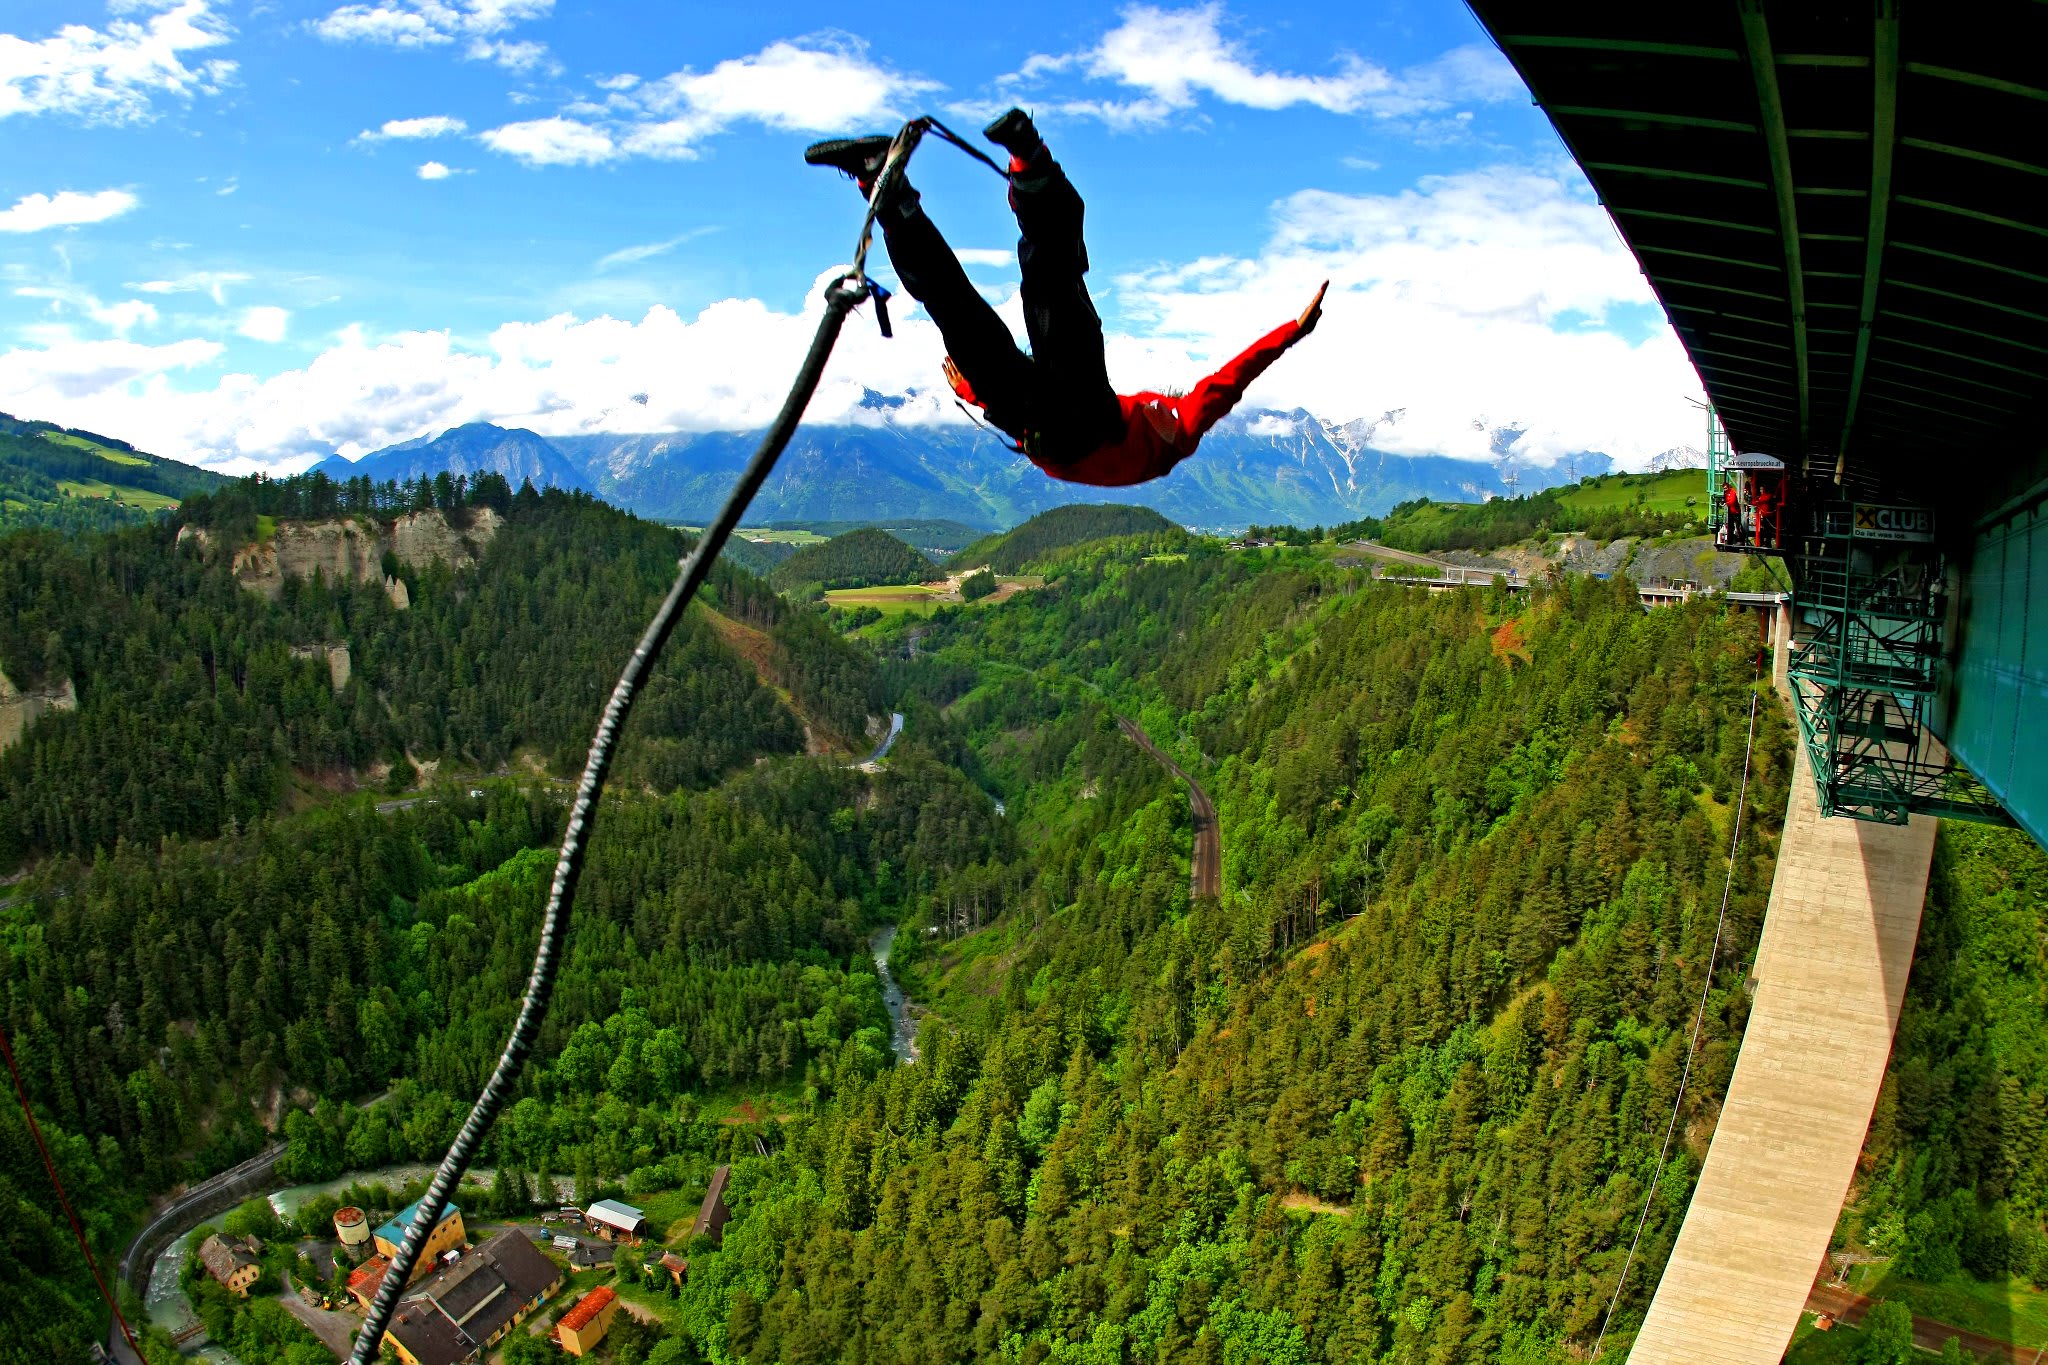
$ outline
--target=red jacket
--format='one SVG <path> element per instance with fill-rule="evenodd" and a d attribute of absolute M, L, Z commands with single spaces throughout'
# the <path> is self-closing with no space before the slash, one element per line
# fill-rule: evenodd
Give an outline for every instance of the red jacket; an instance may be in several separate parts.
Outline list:
<path fill-rule="evenodd" d="M 1064 481 L 1108 487 L 1131 486 L 1161 477 L 1194 452 L 1203 435 L 1236 405 L 1246 388 L 1305 332 L 1297 319 L 1277 327 L 1181 396 L 1148 391 L 1118 396 L 1126 427 L 1120 439 L 1108 442 L 1071 464 L 1049 464 L 1033 451 L 1034 442 L 1024 441 L 1024 453 L 1047 475 Z M 946 370 L 956 392 L 965 402 L 983 406 L 950 363 Z"/>

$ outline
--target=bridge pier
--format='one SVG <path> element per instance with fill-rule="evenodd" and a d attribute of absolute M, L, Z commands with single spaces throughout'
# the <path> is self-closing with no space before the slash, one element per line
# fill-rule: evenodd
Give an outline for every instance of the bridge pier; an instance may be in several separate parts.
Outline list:
<path fill-rule="evenodd" d="M 1924 903 L 1937 821 L 1921 815 L 1902 827 L 1822 816 L 1802 745 L 1796 747 L 1796 766 L 1772 891 L 1755 968 L 1756 991 L 1739 1058 L 1705 1164 L 1676 1244 L 1629 1358 L 1630 1365 L 1779 1365 L 1828 1246 L 1863 1143 L 1888 1060 Z M 1781 614 L 1774 672 L 1782 672 L 1787 631 Z"/>

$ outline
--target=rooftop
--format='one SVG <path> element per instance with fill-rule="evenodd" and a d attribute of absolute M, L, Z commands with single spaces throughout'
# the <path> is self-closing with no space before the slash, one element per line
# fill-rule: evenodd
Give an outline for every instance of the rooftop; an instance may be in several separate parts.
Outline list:
<path fill-rule="evenodd" d="M 587 1325 L 609 1304 L 616 1298 L 615 1292 L 608 1286 L 600 1286 L 587 1294 L 560 1320 L 559 1327 L 576 1332 Z"/>
<path fill-rule="evenodd" d="M 560 1271 L 535 1248 L 527 1236 L 515 1229 L 498 1233 L 410 1292 L 392 1321 L 391 1332 L 422 1365 L 450 1365 L 467 1357 L 522 1313 L 528 1303 L 560 1280 Z"/>
<path fill-rule="evenodd" d="M 218 1279 L 224 1282 L 240 1268 L 260 1264 L 242 1244 L 229 1241 L 216 1234 L 206 1238 L 199 1249 L 200 1258 L 210 1272 Z"/>
<path fill-rule="evenodd" d="M 402 1245 L 405 1234 L 419 1207 L 419 1200 L 404 1208 L 390 1220 L 377 1229 L 376 1236 L 385 1240 L 396 1246 Z M 461 1213 L 460 1207 L 451 1201 L 445 1208 L 437 1226 L 444 1224 Z"/>
<path fill-rule="evenodd" d="M 592 1204 L 588 1210 L 586 1216 L 609 1225 L 629 1229 L 637 1228 L 645 1219 L 644 1211 L 614 1200 L 601 1200 Z"/>

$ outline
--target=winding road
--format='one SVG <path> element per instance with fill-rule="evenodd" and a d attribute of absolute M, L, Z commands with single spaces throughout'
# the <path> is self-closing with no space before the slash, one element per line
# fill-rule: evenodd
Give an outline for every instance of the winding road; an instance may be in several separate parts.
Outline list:
<path fill-rule="evenodd" d="M 1214 804 L 1206 791 L 1171 758 L 1158 748 L 1135 723 L 1125 717 L 1118 717 L 1118 724 L 1124 734 L 1187 785 L 1194 837 L 1191 865 L 1191 893 L 1196 899 L 1220 897 L 1221 885 L 1220 835 Z"/>

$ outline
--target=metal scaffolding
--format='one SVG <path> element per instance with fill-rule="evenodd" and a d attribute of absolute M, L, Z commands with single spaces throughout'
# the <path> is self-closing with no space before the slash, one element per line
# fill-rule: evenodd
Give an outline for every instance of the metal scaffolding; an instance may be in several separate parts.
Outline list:
<path fill-rule="evenodd" d="M 2011 823 L 1995 798 L 1932 737 L 1927 724 L 1941 669 L 1947 597 L 1931 513 L 1924 508 L 1844 502 L 1813 503 L 1800 561 L 1798 608 L 1803 630 L 1790 670 L 1802 740 L 1816 781 L 1821 813 L 1902 825 L 1916 812 L 1990 823 Z"/>

